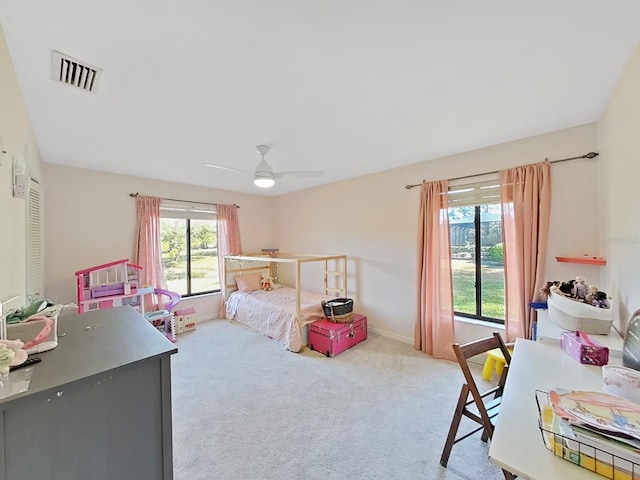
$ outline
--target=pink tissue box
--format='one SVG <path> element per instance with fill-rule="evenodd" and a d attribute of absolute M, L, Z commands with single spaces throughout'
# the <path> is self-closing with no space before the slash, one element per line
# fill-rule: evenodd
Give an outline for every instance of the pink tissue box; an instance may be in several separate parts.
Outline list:
<path fill-rule="evenodd" d="M 563 331 L 561 334 L 561 348 L 573 358 L 583 364 L 599 366 L 607 365 L 609 356 L 609 348 L 591 339 L 586 333 L 578 331 Z"/>

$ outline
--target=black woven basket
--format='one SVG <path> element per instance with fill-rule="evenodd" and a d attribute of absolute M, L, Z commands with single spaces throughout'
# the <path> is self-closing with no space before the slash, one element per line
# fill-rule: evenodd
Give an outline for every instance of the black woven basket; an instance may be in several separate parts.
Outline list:
<path fill-rule="evenodd" d="M 325 316 L 330 318 L 336 316 L 345 315 L 353 311 L 353 300 L 349 298 L 338 298 L 327 301 L 322 301 L 321 303 Z"/>

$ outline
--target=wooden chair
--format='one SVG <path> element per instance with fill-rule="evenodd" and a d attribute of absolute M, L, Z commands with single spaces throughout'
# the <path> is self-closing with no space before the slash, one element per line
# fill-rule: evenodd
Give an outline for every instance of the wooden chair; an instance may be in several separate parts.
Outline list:
<path fill-rule="evenodd" d="M 453 349 L 465 378 L 465 382 L 462 387 L 439 464 L 446 468 L 453 445 L 483 429 L 481 438 L 483 443 L 492 438 L 496 418 L 498 414 L 511 357 L 506 345 L 498 332 L 494 332 L 493 336 L 464 344 L 453 343 Z M 497 385 L 483 392 L 479 391 L 473 375 L 468 364 L 468 359 L 497 348 L 501 349 L 504 356 L 506 363 Z M 463 417 L 467 417 L 479 425 L 474 430 L 457 437 L 458 429 Z M 503 470 L 505 479 L 510 480 L 516 478 L 512 473 Z"/>

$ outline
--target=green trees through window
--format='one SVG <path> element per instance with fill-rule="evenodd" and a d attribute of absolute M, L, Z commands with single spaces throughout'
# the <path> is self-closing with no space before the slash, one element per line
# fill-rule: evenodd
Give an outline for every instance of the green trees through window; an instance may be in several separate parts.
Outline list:
<path fill-rule="evenodd" d="M 215 219 L 161 218 L 161 235 L 163 262 L 164 270 L 168 289 L 179 293 L 183 296 L 187 296 L 220 291 L 217 254 L 217 239 L 216 224 Z"/>
<path fill-rule="evenodd" d="M 454 310 L 457 315 L 503 323 L 505 317 L 504 296 L 504 270 L 501 215 L 499 203 L 488 205 L 470 206 L 449 208 L 452 277 L 453 283 Z"/>

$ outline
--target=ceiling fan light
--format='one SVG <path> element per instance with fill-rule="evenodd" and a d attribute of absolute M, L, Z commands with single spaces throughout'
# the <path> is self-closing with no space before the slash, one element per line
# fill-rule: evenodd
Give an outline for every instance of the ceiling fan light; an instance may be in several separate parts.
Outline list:
<path fill-rule="evenodd" d="M 254 178 L 254 184 L 259 187 L 262 188 L 268 188 L 272 187 L 275 183 L 274 177 L 270 176 L 258 176 L 257 174 Z"/>

